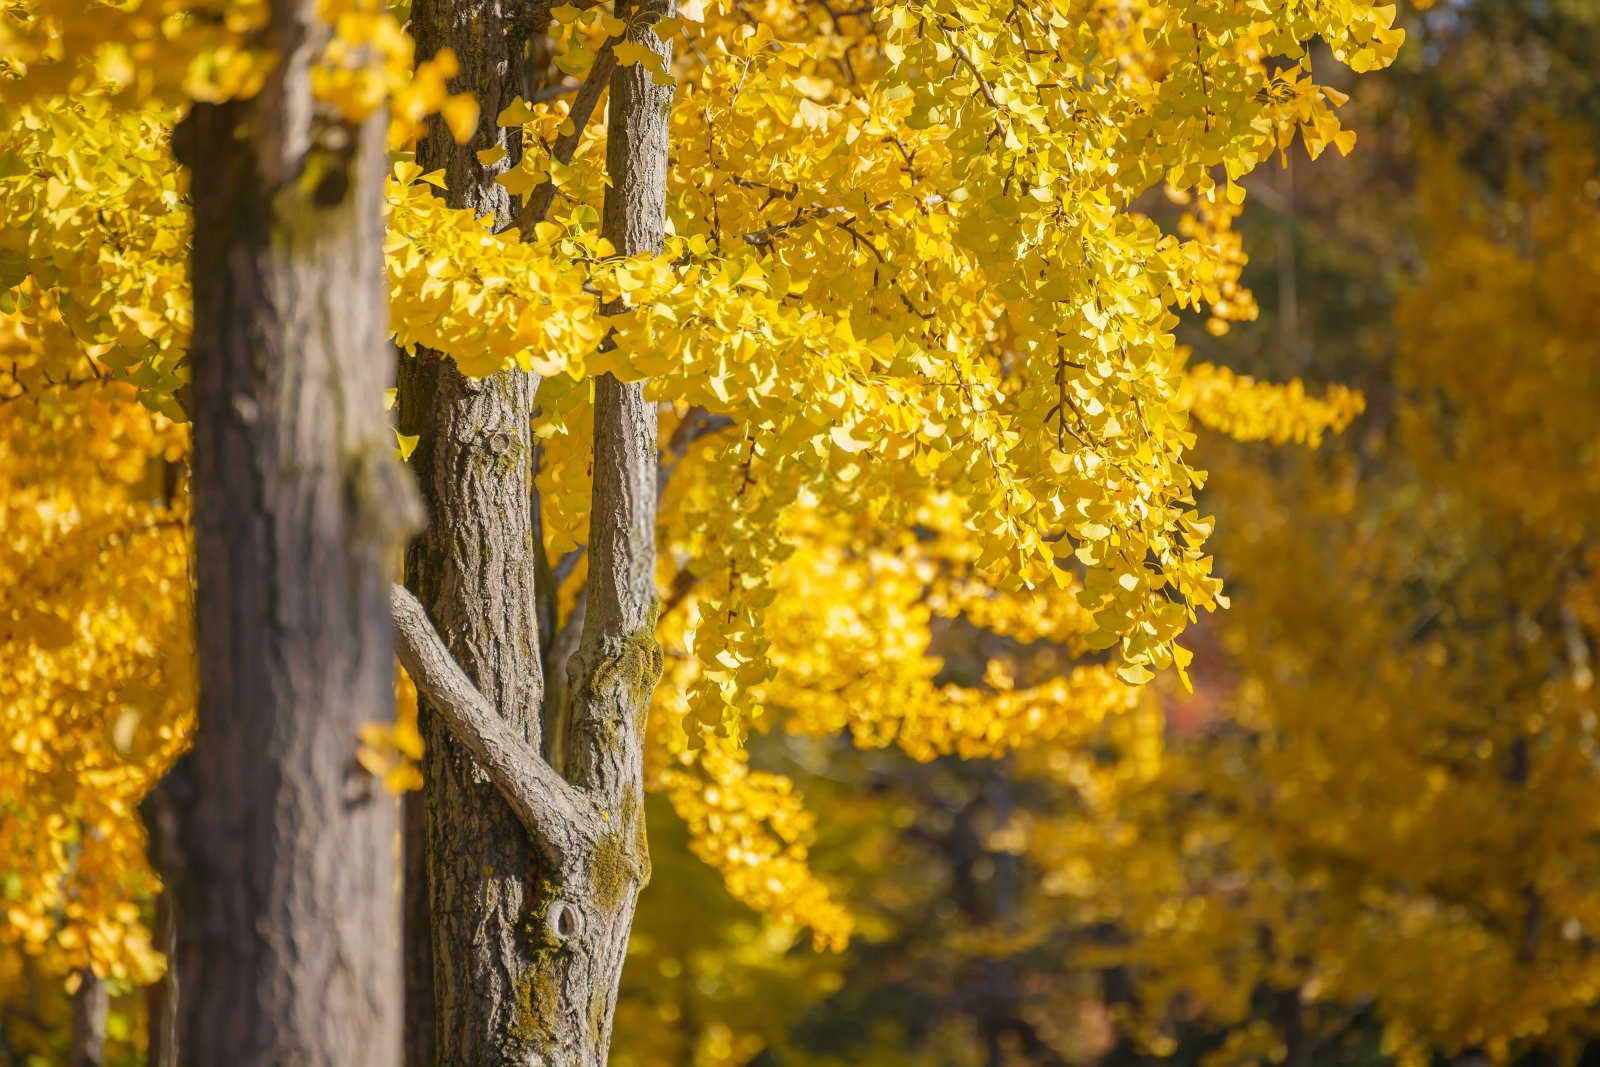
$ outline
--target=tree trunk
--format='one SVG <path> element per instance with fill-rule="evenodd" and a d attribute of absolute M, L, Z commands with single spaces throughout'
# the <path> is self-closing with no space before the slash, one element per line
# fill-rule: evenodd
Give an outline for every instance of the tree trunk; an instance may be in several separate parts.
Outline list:
<path fill-rule="evenodd" d="M 481 380 L 468 379 L 449 358 L 422 349 L 401 363 L 399 398 L 401 431 L 419 436 L 413 459 L 428 510 L 429 524 L 407 554 L 406 583 L 422 601 L 451 654 L 490 704 L 534 747 L 541 745 L 542 675 L 535 604 L 536 546 L 532 498 L 534 447 L 530 426 L 538 377 L 512 370 Z M 515 991 L 534 963 L 526 927 L 533 909 L 540 864 L 529 835 L 487 777 L 423 698 L 418 711 L 425 747 L 420 818 L 409 819 L 408 849 L 421 851 L 425 887 L 408 886 L 408 911 L 432 938 L 408 940 L 409 988 L 407 1062 L 412 1065 L 524 1063 Z M 522 144 L 493 120 L 518 94 L 523 53 L 533 25 L 496 0 L 418 0 L 412 11 L 419 60 L 450 47 L 462 65 L 451 89 L 475 93 L 483 119 L 469 144 L 459 145 L 436 116 L 418 147 L 417 161 L 425 170 L 445 170 L 447 203 L 509 223 L 514 204 L 494 177 L 519 161 Z M 477 160 L 479 150 L 505 146 L 506 158 L 487 168 Z M 431 991 L 419 979 L 426 963 L 431 971 Z"/>
<path fill-rule="evenodd" d="M 427 530 L 408 554 L 406 579 L 421 605 L 396 600 L 403 659 L 419 686 L 426 748 L 421 819 L 431 943 L 408 946 L 411 971 L 431 952 L 433 1025 L 407 1037 L 407 1064 L 602 1066 L 605 1060 L 636 893 L 648 877 L 642 806 L 642 729 L 661 661 L 654 637 L 655 410 L 636 386 L 606 378 L 597 383 L 591 558 L 584 620 L 566 685 L 546 685 L 540 658 L 541 605 L 547 630 L 553 594 L 540 540 L 531 422 L 537 378 L 508 372 L 478 383 L 464 378 L 448 358 L 424 352 L 401 371 L 402 430 L 420 435 L 414 458 L 430 511 Z M 672 89 L 655 86 L 641 66 L 612 70 L 608 51 L 595 77 L 609 76 L 613 101 L 608 157 L 614 188 L 607 191 L 606 235 L 623 252 L 659 250 L 664 222 L 667 121 Z M 453 90 L 473 90 L 490 121 L 521 91 L 527 43 L 546 27 L 519 23 L 495 0 L 419 0 L 413 10 L 419 57 L 450 46 L 463 65 Z M 418 151 L 420 166 L 446 170 L 447 199 L 509 224 L 517 209 L 492 178 L 518 158 L 518 142 L 489 122 L 468 145 L 456 146 L 437 122 Z M 670 48 L 640 22 L 633 37 L 670 59 Z M 510 150 L 492 169 L 479 164 L 476 153 L 501 144 Z M 421 922 L 422 902 L 413 894 L 407 912 Z M 670 3 L 638 10 L 670 14 Z M 581 93 L 592 108 L 599 92 Z"/>
<path fill-rule="evenodd" d="M 601 862 L 593 864 L 583 909 L 589 944 L 565 958 L 564 989 L 585 993 L 595 1058 L 577 1061 L 598 1066 L 605 1062 L 637 895 L 651 876 L 644 819 L 642 745 L 651 698 L 663 664 L 656 639 L 655 530 L 657 495 L 657 420 L 655 403 L 644 400 L 642 383 L 621 383 L 608 373 L 596 383 L 589 557 L 582 639 L 569 671 L 571 701 L 566 720 L 565 764 L 574 783 L 598 797 L 616 824 Z M 622 256 L 660 251 L 664 233 L 670 111 L 675 87 L 658 85 L 641 62 L 612 71 L 603 233 Z M 662 57 L 664 68 L 671 70 L 672 47 L 647 26 L 674 13 L 675 0 L 616 0 L 616 17 L 631 21 L 631 37 Z"/>
<path fill-rule="evenodd" d="M 168 870 L 178 925 L 176 964 L 183 983 L 178 1039 L 182 1063 L 206 1067 L 384 1065 L 399 1060 L 401 991 L 393 802 L 356 761 L 358 726 L 393 719 L 393 649 L 384 570 L 415 511 L 380 408 L 389 365 L 382 249 L 382 185 L 386 171 L 385 119 L 381 113 L 358 125 L 324 110 L 310 94 L 309 66 L 327 37 L 313 0 L 273 0 L 264 42 L 279 59 L 255 99 L 195 107 L 174 144 L 192 168 L 194 329 L 192 351 L 199 695 L 196 745 L 175 773 L 178 870 Z"/>
<path fill-rule="evenodd" d="M 177 1067 L 177 976 L 173 960 L 176 949 L 176 925 L 169 891 L 162 891 L 156 896 L 153 937 L 155 947 L 166 956 L 168 963 L 160 979 L 146 989 L 147 1041 L 146 1067 Z"/>
<path fill-rule="evenodd" d="M 79 986 L 73 996 L 73 1013 L 69 1061 L 72 1067 L 101 1067 L 104 1063 L 109 1005 L 108 991 L 104 981 L 86 967 L 80 974 Z"/>

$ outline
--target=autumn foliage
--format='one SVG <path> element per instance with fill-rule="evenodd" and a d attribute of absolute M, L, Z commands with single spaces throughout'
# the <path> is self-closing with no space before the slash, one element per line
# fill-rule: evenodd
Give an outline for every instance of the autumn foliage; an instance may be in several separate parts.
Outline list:
<path fill-rule="evenodd" d="M 1376 327 L 1387 340 L 1334 373 L 1284 359 L 1229 359 L 1267 304 L 1246 254 L 1262 171 L 1355 145 L 1336 111 L 1402 48 L 1395 7 L 1367 2 L 904 0 L 857 8 L 793 0 L 685 2 L 649 30 L 680 45 L 668 70 L 604 4 L 550 9 L 550 61 L 573 83 L 490 115 L 450 88 L 454 56 L 414 64 L 403 10 L 362 0 L 321 0 L 336 33 L 312 79 L 319 98 L 355 118 L 388 108 L 387 288 L 397 359 L 419 347 L 450 354 L 467 375 L 536 370 L 542 536 L 569 613 L 583 584 L 596 375 L 642 381 L 660 411 L 659 628 L 665 663 L 644 751 L 658 869 L 636 929 L 614 1062 L 626 1065 L 865 1062 L 1086 1062 L 1191 1052 L 1220 1067 L 1368 1037 L 1400 1063 L 1479 1050 L 1494 1060 L 1583 1045 L 1600 984 L 1593 956 L 1594 651 L 1600 639 L 1597 310 L 1600 240 L 1594 147 L 1574 125 L 1547 121 L 1526 165 L 1483 180 L 1451 131 L 1406 147 L 1418 189 L 1387 217 L 1416 236 L 1410 268 Z M 186 491 L 190 209 L 173 133 L 187 105 L 255 93 L 271 64 L 253 43 L 263 3 L 21 1 L 0 8 L 0 697 L 7 737 L 0 751 L 0 995 L 54 1004 L 3 1038 L 42 1055 L 59 1046 L 61 991 L 93 972 L 127 995 L 160 975 L 139 801 L 182 751 L 192 726 L 194 678 Z M 622 257 L 600 233 L 606 170 L 603 112 L 573 115 L 579 80 L 612 59 L 675 84 L 664 252 Z M 517 198 L 550 197 L 544 218 L 505 228 L 445 206 L 411 152 L 420 122 L 438 113 L 457 137 L 497 130 L 477 163 Z M 397 791 L 420 786 L 414 691 L 399 678 L 399 715 L 362 733 L 362 765 Z M 872 979 L 943 1020 L 922 1030 L 864 1022 L 849 1048 L 805 1039 L 805 1017 L 860 1020 Z M 976 983 L 1010 991 L 977 1008 L 950 992 Z M 689 898 L 712 902 L 692 932 L 674 920 Z"/>

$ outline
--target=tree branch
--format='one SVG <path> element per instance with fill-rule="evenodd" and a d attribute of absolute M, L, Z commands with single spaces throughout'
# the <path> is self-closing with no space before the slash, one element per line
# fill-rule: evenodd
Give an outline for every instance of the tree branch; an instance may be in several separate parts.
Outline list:
<path fill-rule="evenodd" d="M 554 636 L 545 663 L 545 671 L 548 682 L 546 701 L 546 726 L 544 740 L 544 756 L 558 772 L 565 775 L 567 721 L 569 708 L 569 664 L 578 647 L 586 613 L 587 589 L 579 589 L 571 612 Z"/>
<path fill-rule="evenodd" d="M 551 155 L 560 164 L 570 163 L 597 104 L 608 88 L 616 63 L 613 47 L 621 38 L 613 38 L 606 41 L 597 52 L 591 68 L 578 91 L 568 115 L 571 129 L 557 139 Z M 546 181 L 536 188 L 510 225 L 526 239 L 533 238 L 535 226 L 548 215 L 555 193 L 555 183 Z"/>
<path fill-rule="evenodd" d="M 658 456 L 657 489 L 658 498 L 663 494 L 678 465 L 682 461 L 692 444 L 701 439 L 734 426 L 734 420 L 726 415 L 712 413 L 697 405 L 691 408 L 682 418 L 673 433 L 665 450 Z"/>
<path fill-rule="evenodd" d="M 1003 113 L 1005 110 L 995 96 L 989 83 L 965 47 L 959 44 L 949 29 L 942 24 L 940 26 L 949 45 L 961 64 L 966 67 L 974 77 L 985 100 L 992 108 Z"/>
<path fill-rule="evenodd" d="M 595 382 L 593 467 L 585 617 L 572 670 L 565 766 L 572 779 L 609 804 L 637 812 L 642 802 L 642 736 L 650 699 L 661 673 L 661 652 L 656 640 L 655 556 L 658 434 L 656 402 L 644 400 L 642 382 L 622 383 L 608 373 Z M 607 176 L 601 231 L 620 255 L 660 254 L 665 229 L 670 116 L 676 85 L 669 77 L 663 85 L 644 63 L 614 69 L 606 147 Z M 615 14 L 630 24 L 629 38 L 655 55 L 657 69 L 672 71 L 672 43 L 655 32 L 655 21 L 673 14 L 676 0 L 616 0 Z M 602 313 L 617 314 L 622 307 L 609 303 Z"/>
<path fill-rule="evenodd" d="M 597 835 L 598 823 L 587 798 L 564 779 L 490 705 L 451 656 L 420 603 L 404 586 L 391 586 L 390 601 L 399 658 L 428 706 L 441 715 L 459 742 L 469 750 L 511 806 L 539 848 L 559 867 L 581 853 Z"/>

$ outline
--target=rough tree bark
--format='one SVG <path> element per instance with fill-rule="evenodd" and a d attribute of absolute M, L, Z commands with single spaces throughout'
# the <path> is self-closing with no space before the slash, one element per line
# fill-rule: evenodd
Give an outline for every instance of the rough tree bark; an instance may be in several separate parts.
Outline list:
<path fill-rule="evenodd" d="M 607 808 L 615 825 L 606 839 L 615 858 L 591 867 L 584 914 L 592 939 L 589 957 L 565 969 L 569 1000 L 588 992 L 589 1020 L 604 1062 L 637 894 L 651 875 L 643 806 L 642 747 L 649 704 L 663 664 L 654 633 L 656 613 L 654 540 L 657 496 L 657 421 L 655 404 L 644 400 L 642 383 L 621 383 L 608 374 L 596 383 L 589 555 L 582 637 L 568 672 L 570 695 L 566 721 L 565 764 L 570 778 Z M 621 255 L 660 251 L 664 233 L 670 111 L 675 87 L 657 84 L 642 62 L 612 71 L 603 233 Z M 656 20 L 674 14 L 675 0 L 615 0 L 616 15 L 630 23 L 629 36 L 657 53 L 670 71 L 672 45 L 649 28 Z"/>
<path fill-rule="evenodd" d="M 401 373 L 403 430 L 421 437 L 415 455 L 431 514 L 425 536 L 412 548 L 406 582 L 393 601 L 401 657 L 417 684 L 427 725 L 422 818 L 431 940 L 408 938 L 408 970 L 431 953 L 433 1023 L 430 1033 L 408 1035 L 407 1063 L 601 1067 L 607 1059 L 614 1008 L 637 893 L 648 878 L 641 773 L 644 718 L 662 664 L 655 640 L 654 528 L 657 475 L 655 406 L 644 401 L 639 384 L 597 382 L 589 569 L 582 618 L 569 619 L 557 642 L 549 605 L 554 601 L 531 476 L 537 456 L 528 430 L 537 381 L 528 375 L 502 374 L 483 382 L 468 382 L 448 359 L 425 353 Z M 488 121 L 468 146 L 455 146 L 439 126 L 418 152 L 424 168 L 444 167 L 453 202 L 522 226 L 533 221 L 517 212 L 476 152 L 502 143 L 511 150 L 497 171 L 516 160 L 516 142 L 491 121 L 522 88 L 518 60 L 545 29 L 547 4 L 504 0 L 420 0 L 413 10 L 419 56 L 450 46 L 463 63 L 455 88 L 475 91 Z M 605 234 L 624 253 L 659 250 L 664 221 L 670 88 L 655 85 L 642 66 L 614 68 L 608 50 L 579 96 L 579 112 L 594 108 L 608 79 L 611 94 Z M 670 60 L 670 47 L 649 28 L 671 0 L 616 5 L 631 37 Z M 540 651 L 575 643 L 569 671 L 547 685 Z M 569 668 L 565 655 L 550 656 L 552 671 Z M 529 206 L 542 216 L 549 198 Z"/>
<path fill-rule="evenodd" d="M 536 557 L 531 420 L 538 378 L 513 370 L 480 381 L 464 377 L 449 358 L 423 349 L 401 363 L 399 398 L 400 429 L 419 438 L 413 457 L 429 515 L 429 525 L 407 554 L 405 581 L 426 606 L 449 650 L 490 703 L 531 745 L 540 746 L 543 685 L 535 604 Z M 407 1063 L 492 1064 L 514 1043 L 516 984 L 534 964 L 524 926 L 540 867 L 527 833 L 467 752 L 450 735 L 425 699 L 418 708 L 424 744 L 423 793 L 408 799 L 406 844 L 412 880 L 407 889 Z M 472 141 L 460 146 L 436 117 L 417 148 L 419 166 L 446 171 L 446 201 L 507 224 L 514 205 L 494 177 L 520 160 L 522 144 L 494 121 L 519 93 L 519 70 L 536 22 L 532 8 L 490 0 L 421 0 L 413 6 L 413 29 L 419 60 L 450 47 L 462 65 L 451 89 L 475 93 L 483 118 Z M 507 148 L 505 159 L 487 168 L 476 153 L 496 146 Z"/>
<path fill-rule="evenodd" d="M 392 717 L 393 651 L 385 570 L 416 512 L 380 406 L 389 368 L 382 248 L 382 185 L 387 170 L 384 116 L 355 125 L 312 99 L 308 68 L 328 35 L 313 0 L 273 0 L 262 43 L 279 57 L 261 93 L 250 101 L 196 107 L 175 137 L 175 151 L 192 168 L 194 332 L 192 350 L 199 699 L 195 747 L 164 786 L 176 839 L 158 845 L 177 916 L 176 966 L 183 980 L 178 1039 L 181 1062 L 199 1067 L 335 1066 L 396 1063 L 401 1048 L 395 805 L 356 761 L 358 726 Z"/>

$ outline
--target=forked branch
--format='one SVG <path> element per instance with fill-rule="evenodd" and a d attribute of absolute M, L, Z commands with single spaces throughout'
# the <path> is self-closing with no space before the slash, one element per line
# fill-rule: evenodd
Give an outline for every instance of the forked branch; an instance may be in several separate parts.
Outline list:
<path fill-rule="evenodd" d="M 400 585 L 391 586 L 390 599 L 399 658 L 428 706 L 441 715 L 457 740 L 469 750 L 505 798 L 542 852 L 559 867 L 582 855 L 598 835 L 599 823 L 593 803 L 567 781 L 493 708 L 452 657 L 417 598 Z"/>

